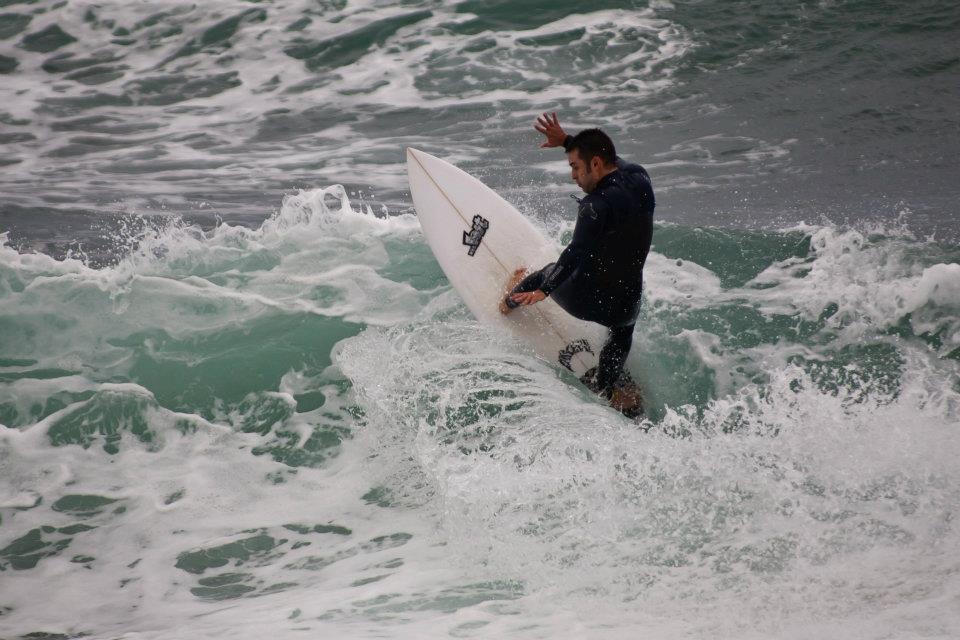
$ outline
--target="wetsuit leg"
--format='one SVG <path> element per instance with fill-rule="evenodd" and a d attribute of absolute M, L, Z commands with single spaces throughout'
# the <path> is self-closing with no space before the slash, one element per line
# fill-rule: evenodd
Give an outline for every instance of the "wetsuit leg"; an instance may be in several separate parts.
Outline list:
<path fill-rule="evenodd" d="M 505 300 L 507 306 L 511 309 L 517 308 L 520 305 L 512 300 L 511 296 L 516 293 L 535 291 L 541 287 L 547 275 L 552 272 L 556 263 L 550 263 L 541 269 L 529 274 L 508 293 Z"/>
<path fill-rule="evenodd" d="M 604 396 L 609 398 L 612 393 L 614 386 L 621 374 L 623 367 L 632 344 L 633 333 L 635 325 L 631 324 L 626 326 L 614 327 L 609 327 L 609 336 L 607 341 L 600 353 L 599 358 L 597 378 L 597 384 L 600 391 Z"/>

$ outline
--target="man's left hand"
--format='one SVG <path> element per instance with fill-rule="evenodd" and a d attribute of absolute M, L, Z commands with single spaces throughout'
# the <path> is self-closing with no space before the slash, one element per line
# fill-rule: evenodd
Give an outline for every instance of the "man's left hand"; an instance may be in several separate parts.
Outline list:
<path fill-rule="evenodd" d="M 566 138 L 566 134 L 559 122 L 556 112 L 551 114 L 545 113 L 538 117 L 534 128 L 546 137 L 546 141 L 540 145 L 541 148 L 562 147 Z"/>
<path fill-rule="evenodd" d="M 511 300 L 522 305 L 532 305 L 540 302 L 547 298 L 545 293 L 539 289 L 531 292 L 523 292 L 512 294 Z"/>

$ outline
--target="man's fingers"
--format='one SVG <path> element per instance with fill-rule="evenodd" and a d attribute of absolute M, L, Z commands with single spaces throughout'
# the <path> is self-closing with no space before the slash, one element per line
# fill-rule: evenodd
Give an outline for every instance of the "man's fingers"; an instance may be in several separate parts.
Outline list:
<path fill-rule="evenodd" d="M 535 304 L 542 299 L 536 292 L 519 292 L 511 296 L 511 299 L 515 302 L 525 306 Z"/>
<path fill-rule="evenodd" d="M 545 113 L 537 117 L 538 131 L 544 132 L 549 129 L 560 128 L 558 117 L 555 111 L 551 114 Z"/>
<path fill-rule="evenodd" d="M 556 112 L 548 113 L 545 112 L 537 117 L 536 123 L 534 127 L 537 132 L 547 137 L 547 141 L 541 144 L 539 148 L 550 148 L 560 145 L 555 141 L 564 132 L 560 126 Z"/>
<path fill-rule="evenodd" d="M 510 299 L 515 303 L 525 306 L 533 305 L 538 303 L 546 298 L 545 294 L 538 290 L 539 291 L 525 292 L 519 292 L 510 295 Z"/>

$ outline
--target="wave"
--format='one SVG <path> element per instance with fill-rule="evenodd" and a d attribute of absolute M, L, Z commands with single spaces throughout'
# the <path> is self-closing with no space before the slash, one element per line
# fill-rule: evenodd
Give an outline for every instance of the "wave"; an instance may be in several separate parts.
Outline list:
<path fill-rule="evenodd" d="M 523 346 L 474 322 L 431 257 L 413 216 L 393 216 L 352 202 L 342 186 L 293 193 L 260 227 L 130 224 L 117 263 L 93 269 L 78 255 L 62 260 L 0 247 L 0 465 L 9 481 L 0 501 L 5 536 L 0 561 L 26 595 L 57 575 L 68 595 L 81 579 L 111 594 L 118 579 L 128 585 L 118 601 L 140 609 L 133 621 L 121 606 L 90 619 L 55 592 L 55 610 L 14 594 L 6 598 L 10 623 L 21 631 L 112 633 L 119 629 L 162 629 L 170 615 L 194 617 L 190 629 L 246 634 L 272 619 L 282 635 L 319 624 L 373 631 L 406 619 L 400 636 L 435 635 L 462 616 L 527 637 L 560 634 L 578 617 L 585 634 L 653 629 L 670 638 L 692 633 L 733 636 L 745 622 L 765 636 L 786 637 L 785 628 L 860 629 L 864 637 L 879 637 L 878 626 L 862 631 L 862 615 L 875 615 L 885 629 L 909 630 L 915 606 L 944 629 L 956 625 L 952 612 L 916 599 L 917 592 L 953 597 L 946 550 L 955 548 L 957 421 L 960 404 L 957 356 L 956 248 L 895 229 L 853 229 L 827 224 L 761 231 L 659 225 L 648 267 L 646 304 L 635 342 L 652 410 L 639 424 L 625 419 Z M 561 245 L 570 227 L 553 221 L 545 230 Z M 244 603 L 228 622 L 218 607 L 230 600 Z M 512 629 L 513 613 L 533 622 L 529 630 Z"/>

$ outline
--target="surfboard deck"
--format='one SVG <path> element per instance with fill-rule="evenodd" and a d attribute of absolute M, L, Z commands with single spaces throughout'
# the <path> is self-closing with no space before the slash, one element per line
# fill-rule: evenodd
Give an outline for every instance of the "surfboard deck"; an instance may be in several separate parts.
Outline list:
<path fill-rule="evenodd" d="M 473 314 L 478 320 L 499 330 L 509 332 L 532 346 L 538 355 L 567 369 L 589 387 L 591 376 L 595 376 L 599 353 L 607 337 L 607 329 L 601 325 L 577 319 L 567 313 L 549 298 L 535 305 L 519 307 L 508 315 L 501 314 L 498 306 L 506 292 L 506 285 L 516 269 L 523 267 L 532 272 L 559 258 L 556 249 L 540 230 L 507 201 L 477 179 L 446 161 L 419 150 L 407 148 L 407 168 L 411 194 L 425 238 L 445 274 Z M 626 393 L 641 394 L 627 370 L 618 385 Z M 622 410 L 626 415 L 637 414 L 637 409 Z"/>

